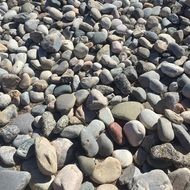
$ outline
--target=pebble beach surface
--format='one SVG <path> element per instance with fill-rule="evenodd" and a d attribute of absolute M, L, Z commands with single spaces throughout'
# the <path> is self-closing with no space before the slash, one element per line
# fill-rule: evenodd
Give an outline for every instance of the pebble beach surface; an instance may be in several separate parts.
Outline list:
<path fill-rule="evenodd" d="M 190 0 L 40 0 L 0 0 L 0 190 L 190 190 L 190 185 L 190 40 Z"/>

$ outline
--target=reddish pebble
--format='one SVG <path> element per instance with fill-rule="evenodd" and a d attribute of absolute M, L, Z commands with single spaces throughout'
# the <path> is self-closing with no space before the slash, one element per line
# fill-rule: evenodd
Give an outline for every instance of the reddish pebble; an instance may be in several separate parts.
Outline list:
<path fill-rule="evenodd" d="M 174 110 L 173 111 L 177 113 L 178 114 L 179 114 L 185 111 L 185 109 L 182 104 L 178 103 L 174 105 Z"/>
<path fill-rule="evenodd" d="M 109 132 L 113 139 L 117 144 L 123 144 L 124 140 L 123 134 L 122 132 L 122 128 L 118 123 L 114 122 L 112 123 L 108 126 L 108 128 Z"/>

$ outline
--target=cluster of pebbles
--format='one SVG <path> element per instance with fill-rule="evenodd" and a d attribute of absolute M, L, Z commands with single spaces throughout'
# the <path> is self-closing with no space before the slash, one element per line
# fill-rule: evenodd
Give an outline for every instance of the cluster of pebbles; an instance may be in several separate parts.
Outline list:
<path fill-rule="evenodd" d="M 0 190 L 7 190 L 103 190 L 190 190 L 190 62 L 189 58 L 190 30 L 190 0 L 60 0 L 34 1 L 24 0 L 0 0 L 0 111 Z"/>

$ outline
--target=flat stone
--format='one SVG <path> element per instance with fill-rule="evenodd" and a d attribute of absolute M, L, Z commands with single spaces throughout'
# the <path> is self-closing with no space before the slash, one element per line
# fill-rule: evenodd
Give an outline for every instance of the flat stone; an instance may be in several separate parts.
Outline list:
<path fill-rule="evenodd" d="M 81 185 L 83 180 L 83 175 L 82 173 L 77 166 L 73 164 L 70 164 L 66 166 L 61 170 L 59 172 L 56 176 L 53 182 L 53 186 L 54 190 L 59 190 L 63 188 L 63 189 L 72 190 L 80 190 Z M 71 179 L 73 180 L 70 180 Z"/>
<path fill-rule="evenodd" d="M 143 173 L 145 174 L 135 176 L 129 186 L 129 189 L 132 189 L 138 187 L 143 189 L 143 188 L 147 189 L 146 188 L 154 189 L 156 188 L 172 190 L 173 188 L 171 183 L 167 175 L 161 170 L 153 170 L 147 173 Z M 156 179 L 158 180 L 155 180 Z"/>
<path fill-rule="evenodd" d="M 0 149 L 0 159 L 4 165 L 5 164 L 7 166 L 14 166 L 15 164 L 14 156 L 16 152 L 16 149 L 14 147 L 8 146 L 1 146 Z"/>
<path fill-rule="evenodd" d="M 119 161 L 119 160 L 116 159 L 111 157 L 107 157 L 103 162 L 97 164 L 95 167 L 91 177 L 93 181 L 94 181 L 99 184 L 111 183 L 118 179 L 121 174 L 121 165 Z"/>
<path fill-rule="evenodd" d="M 142 142 L 145 136 L 146 131 L 144 125 L 140 122 L 136 120 L 131 120 L 133 121 L 130 121 L 125 124 L 123 129 L 126 136 L 130 144 L 135 147 L 140 145 Z"/>
<path fill-rule="evenodd" d="M 80 82 L 80 85 L 83 87 L 81 88 L 88 89 L 94 87 L 97 83 L 98 85 L 99 79 L 100 78 L 93 76 L 95 77 L 83 77 Z"/>
<path fill-rule="evenodd" d="M 38 167 L 42 174 L 47 175 L 51 175 L 56 173 L 57 171 L 57 157 L 55 148 L 54 148 L 46 138 L 42 137 L 37 137 L 35 140 L 35 148 L 37 163 Z"/>
<path fill-rule="evenodd" d="M 113 115 L 114 118 L 119 119 L 130 121 L 131 120 L 135 120 L 140 113 L 144 108 L 144 107 L 141 103 L 132 101 L 128 101 L 130 102 L 123 102 L 116 105 L 115 105 L 111 111 Z"/>
<path fill-rule="evenodd" d="M 87 98 L 89 94 L 89 91 L 84 89 L 82 89 L 77 91 L 76 90 L 75 94 L 74 94 L 76 98 L 76 102 L 75 103 L 77 106 L 82 105 Z"/>
<path fill-rule="evenodd" d="M 49 5 L 47 8 L 48 12 L 53 19 L 57 20 L 61 20 L 63 16 L 62 12 L 57 9 L 53 7 L 49 7 Z"/>
<path fill-rule="evenodd" d="M 76 98 L 73 94 L 62 94 L 64 95 L 59 95 L 61 96 L 57 97 L 56 101 L 55 105 L 56 103 L 56 109 L 59 111 L 64 114 L 68 114 L 68 112 L 72 109 L 75 104 Z"/>
<path fill-rule="evenodd" d="M 56 150 L 57 157 L 58 169 L 60 169 L 64 166 L 66 161 L 67 161 L 71 158 L 72 154 L 72 147 L 73 143 L 68 139 L 64 138 L 57 138 L 57 139 L 51 142 L 51 143 L 54 147 Z"/>
<path fill-rule="evenodd" d="M 122 168 L 128 167 L 128 166 L 132 164 L 133 160 L 133 156 L 131 152 L 125 149 L 117 149 L 119 150 L 114 150 L 112 154 L 112 156 L 120 161 Z"/>
<path fill-rule="evenodd" d="M 100 44 L 105 42 L 107 38 L 107 34 L 104 32 L 95 32 L 92 39 L 95 44 Z"/>
<path fill-rule="evenodd" d="M 165 113 L 164 114 L 166 118 L 167 118 L 172 122 L 178 124 L 182 124 L 183 122 L 183 117 L 180 116 L 180 115 L 169 109 L 165 109 Z"/>
<path fill-rule="evenodd" d="M 177 58 L 181 58 L 185 53 L 185 49 L 184 51 L 183 47 L 179 46 L 177 43 L 169 43 L 168 48 L 168 50 L 172 52 Z"/>
<path fill-rule="evenodd" d="M 158 120 L 160 117 L 160 116 L 151 110 L 149 109 L 144 109 L 139 115 L 138 117 L 140 122 L 148 129 L 156 129 L 157 124 Z"/>
<path fill-rule="evenodd" d="M 31 178 L 31 176 L 29 172 L 21 171 L 5 170 L 1 170 L 0 173 L 0 189 L 6 190 L 15 189 L 20 190 L 24 190 L 28 184 Z"/>
<path fill-rule="evenodd" d="M 23 144 L 26 140 L 31 139 L 30 135 L 26 134 L 20 135 L 19 133 L 15 139 L 14 139 L 12 143 L 14 147 L 18 148 L 21 144 Z"/>
<path fill-rule="evenodd" d="M 29 113 L 23 113 L 25 114 L 21 114 L 19 115 L 10 122 L 11 125 L 14 125 L 18 126 L 19 130 L 20 128 L 20 133 L 23 134 L 27 134 L 33 131 L 32 126 L 32 122 L 34 121 L 34 117 Z"/>

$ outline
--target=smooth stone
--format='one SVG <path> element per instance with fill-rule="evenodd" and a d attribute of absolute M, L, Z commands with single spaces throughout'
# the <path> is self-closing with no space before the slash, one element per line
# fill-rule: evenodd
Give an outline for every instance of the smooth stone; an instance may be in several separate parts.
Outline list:
<path fill-rule="evenodd" d="M 27 140 L 22 143 L 18 148 L 16 152 L 17 155 L 22 158 L 27 159 L 33 155 L 34 155 L 34 140 L 35 139 L 31 138 Z"/>
<path fill-rule="evenodd" d="M 20 128 L 19 130 L 18 126 L 14 125 L 6 125 L 5 127 L 1 128 L 0 133 L 0 135 L 3 139 L 5 143 L 9 143 L 13 141 L 20 132 Z"/>
<path fill-rule="evenodd" d="M 106 124 L 104 125 L 108 125 L 107 126 L 114 122 L 114 119 L 112 115 L 111 111 L 108 107 L 104 107 L 106 108 L 101 108 L 103 109 L 99 110 L 98 118 Z"/>
<path fill-rule="evenodd" d="M 81 90 L 76 91 L 74 94 L 76 98 L 76 100 L 75 104 L 78 106 L 83 104 L 87 98 L 89 94 L 89 91 L 84 89 L 79 89 Z"/>
<path fill-rule="evenodd" d="M 49 7 L 48 5 L 47 9 L 49 14 L 53 19 L 57 20 L 61 20 L 63 16 L 62 12 L 57 9 L 53 7 Z"/>
<path fill-rule="evenodd" d="M 169 43 L 168 48 L 168 50 L 172 52 L 177 58 L 181 58 L 185 53 L 185 52 L 184 48 L 179 45 L 176 43 Z"/>
<path fill-rule="evenodd" d="M 131 152 L 125 149 L 117 149 L 119 150 L 114 150 L 112 154 L 112 156 L 120 161 L 122 168 L 128 167 L 128 166 L 132 164 L 133 160 L 133 156 Z"/>
<path fill-rule="evenodd" d="M 29 94 L 31 102 L 36 103 L 43 102 L 44 100 L 44 93 L 42 92 L 30 91 Z"/>
<path fill-rule="evenodd" d="M 29 172 L 21 171 L 5 170 L 1 170 L 0 173 L 0 189 L 6 190 L 15 189 L 20 190 L 24 190 L 29 183 L 29 182 L 31 178 L 31 176 Z"/>
<path fill-rule="evenodd" d="M 31 111 L 32 115 L 35 116 L 42 115 L 46 110 L 47 106 L 45 105 L 37 104 L 39 105 L 34 106 Z"/>
<path fill-rule="evenodd" d="M 94 89 L 92 89 L 87 99 L 86 103 L 87 107 L 91 110 L 98 110 L 106 106 L 107 106 L 108 102 L 107 98 L 98 90 Z"/>
<path fill-rule="evenodd" d="M 47 190 L 52 188 L 52 183 L 54 179 L 54 178 L 53 174 L 52 176 L 46 176 L 42 174 L 39 170 L 35 159 L 33 158 L 31 159 L 27 159 L 27 160 L 23 162 L 22 166 L 23 170 L 24 170 L 30 173 L 31 175 L 31 179 L 29 183 L 29 188 L 30 186 L 31 190 L 37 190 L 35 189 L 43 190 Z"/>
<path fill-rule="evenodd" d="M 12 39 L 10 39 L 7 45 L 8 50 L 11 52 L 16 52 L 18 49 L 18 42 L 16 40 Z"/>
<path fill-rule="evenodd" d="M 184 122 L 188 124 L 190 124 L 190 111 L 185 111 L 181 113 L 181 117 L 182 117 Z"/>
<path fill-rule="evenodd" d="M 146 101 L 147 97 L 146 91 L 142 88 L 140 87 L 135 87 L 137 88 L 133 88 L 132 93 L 132 94 L 135 98 L 137 101 L 142 103 Z"/>
<path fill-rule="evenodd" d="M 139 115 L 138 117 L 140 122 L 148 129 L 156 129 L 157 124 L 158 120 L 160 117 L 160 116 L 151 110 L 149 109 L 144 109 Z"/>
<path fill-rule="evenodd" d="M 99 80 L 99 78 L 94 76 L 95 77 L 83 77 L 80 82 L 80 85 L 83 87 L 81 88 L 87 89 L 91 88 L 98 84 Z"/>
<path fill-rule="evenodd" d="M 160 81 L 156 79 L 152 79 L 151 81 L 150 79 L 149 87 L 152 91 L 158 94 L 161 94 L 164 90 L 164 86 Z"/>
<path fill-rule="evenodd" d="M 125 68 L 124 69 L 124 73 L 128 79 L 131 83 L 135 82 L 138 78 L 137 72 L 135 68 L 131 65 L 130 65 Z"/>
<path fill-rule="evenodd" d="M 95 119 L 91 121 L 86 128 L 87 131 L 89 132 L 97 139 L 101 133 L 105 130 L 105 124 L 101 121 L 97 119 Z"/>
<path fill-rule="evenodd" d="M 41 128 L 42 126 L 42 131 L 44 136 L 47 137 L 51 135 L 56 125 L 56 122 L 52 113 L 48 111 L 45 111 L 42 115 L 42 116 L 39 122 L 40 122 Z"/>
<path fill-rule="evenodd" d="M 73 94 L 65 94 L 58 96 L 56 100 L 56 109 L 60 112 L 64 114 L 68 114 L 69 111 L 73 108 L 75 104 L 76 98 Z"/>
<path fill-rule="evenodd" d="M 69 164 L 59 171 L 59 172 L 56 176 L 53 182 L 53 189 L 56 190 L 60 190 L 64 189 L 71 190 L 80 190 L 81 185 L 83 180 L 83 175 L 82 173 L 77 166 L 73 164 Z"/>
<path fill-rule="evenodd" d="M 88 54 L 89 48 L 83 43 L 81 42 L 77 44 L 74 49 L 74 54 L 77 58 L 82 59 Z"/>
<path fill-rule="evenodd" d="M 120 145 L 123 144 L 124 140 L 123 134 L 122 132 L 122 128 L 118 123 L 114 122 L 112 123 L 108 126 L 108 130 L 111 136 L 116 143 Z"/>
<path fill-rule="evenodd" d="M 79 166 L 81 170 L 84 174 L 84 175 L 89 176 L 91 175 L 95 167 L 96 162 L 95 159 L 96 158 L 91 158 L 84 156 L 81 155 L 77 157 L 78 163 L 79 161 Z"/>
<path fill-rule="evenodd" d="M 188 75 L 190 75 L 190 61 L 186 61 L 183 66 L 184 70 L 184 72 Z"/>
<path fill-rule="evenodd" d="M 146 132 L 144 125 L 140 122 L 136 120 L 131 120 L 133 121 L 130 121 L 125 124 L 123 129 L 126 136 L 130 144 L 134 147 L 135 147 L 139 146 L 142 142 L 145 136 Z"/>
<path fill-rule="evenodd" d="M 7 94 L 0 93 L 0 108 L 2 109 L 7 107 L 11 102 L 11 97 Z"/>
<path fill-rule="evenodd" d="M 86 181 L 87 182 L 82 183 L 80 190 L 95 190 L 95 189 L 94 185 L 90 182 Z"/>
<path fill-rule="evenodd" d="M 173 140 L 174 138 L 174 133 L 171 122 L 167 119 L 163 117 L 160 117 L 158 121 L 157 130 L 159 138 L 162 142 L 169 142 Z"/>
<path fill-rule="evenodd" d="M 72 139 L 79 137 L 81 131 L 84 127 L 84 125 L 80 124 L 76 124 L 74 125 L 70 125 L 64 128 L 61 133 L 60 136 L 65 138 Z"/>
<path fill-rule="evenodd" d="M 190 99 L 190 84 L 188 83 L 187 83 L 183 86 L 182 91 L 183 96 L 184 96 L 189 99 Z"/>
<path fill-rule="evenodd" d="M 132 101 L 128 101 L 130 102 L 123 102 L 116 105 L 115 105 L 111 111 L 112 113 L 114 118 L 130 121 L 131 120 L 135 120 L 144 108 L 144 107 L 141 103 Z"/>
<path fill-rule="evenodd" d="M 185 70 L 181 67 L 177 65 L 167 62 L 163 62 L 162 61 L 161 66 L 160 68 L 163 73 L 168 76 L 172 78 L 174 78 L 180 76 L 184 71 Z"/>
<path fill-rule="evenodd" d="M 54 89 L 54 93 L 53 93 L 56 97 L 63 94 L 68 93 L 72 93 L 72 90 L 70 85 L 62 85 L 60 86 L 59 86 Z"/>
<path fill-rule="evenodd" d="M 107 85 L 111 84 L 114 80 L 112 76 L 112 75 L 109 70 L 105 69 L 103 69 L 99 76 L 102 83 L 103 84 Z"/>
<path fill-rule="evenodd" d="M 80 135 L 81 144 L 85 151 L 87 155 L 87 156 L 92 157 L 93 157 L 98 153 L 99 149 L 98 143 L 97 143 L 95 138 L 92 133 L 88 130 L 84 128 L 84 129 L 81 130 Z"/>
<path fill-rule="evenodd" d="M 130 165 L 124 169 L 120 177 L 119 176 L 119 180 L 118 180 L 120 185 L 126 185 L 130 183 L 133 179 L 135 177 L 139 175 L 141 175 L 141 173 L 139 169 L 139 167 L 138 169 L 135 165 L 134 167 L 134 164 L 132 164 Z"/>
<path fill-rule="evenodd" d="M 27 134 L 33 131 L 32 126 L 32 122 L 34 121 L 34 117 L 29 113 L 24 113 L 19 115 L 10 122 L 11 125 L 15 125 L 18 126 L 19 130 L 20 128 L 20 133 L 23 134 Z"/>
<path fill-rule="evenodd" d="M 121 170 L 122 170 L 120 162 L 116 159 L 111 157 L 107 157 L 103 162 L 97 164 L 94 169 L 92 174 L 91 177 L 92 180 L 99 184 L 111 183 L 118 179 L 121 174 Z"/>
<path fill-rule="evenodd" d="M 109 184 L 104 184 L 99 186 L 98 185 L 97 190 L 118 190 L 118 189 L 115 185 Z"/>
<path fill-rule="evenodd" d="M 1 162 L 7 166 L 14 166 L 15 164 L 14 156 L 16 152 L 16 149 L 14 147 L 8 146 L 1 146 L 0 149 L 0 158 Z"/>
<path fill-rule="evenodd" d="M 58 138 L 50 143 L 53 145 L 56 150 L 57 157 L 58 169 L 60 169 L 64 166 L 66 161 L 67 161 L 71 158 L 72 154 L 72 148 L 73 144 L 69 139 L 63 138 Z"/>
<path fill-rule="evenodd" d="M 97 140 L 97 141 L 99 148 L 98 154 L 103 157 L 107 157 L 111 155 L 114 149 L 112 141 L 107 137 L 105 133 L 102 133 Z"/>
<path fill-rule="evenodd" d="M 37 137 L 35 140 L 35 148 L 37 163 L 39 169 L 42 174 L 50 176 L 51 175 L 56 173 L 57 171 L 57 157 L 55 148 L 50 143 L 46 138 L 42 137 Z M 48 150 L 47 148 L 48 146 Z"/>
<path fill-rule="evenodd" d="M 182 125 L 174 124 L 174 123 L 172 124 L 175 136 L 178 140 L 182 147 L 184 147 L 189 153 L 190 149 L 190 136 L 188 132 L 186 131 Z"/>
<path fill-rule="evenodd" d="M 190 187 L 189 179 L 190 177 L 190 170 L 187 168 L 180 168 L 176 170 L 171 172 L 171 173 L 168 174 L 168 176 L 170 180 L 173 187 L 173 190 L 180 190 L 189 189 Z"/>
<path fill-rule="evenodd" d="M 162 189 L 166 189 L 171 190 L 173 189 L 172 185 L 167 175 L 161 170 L 156 169 L 149 172 L 139 175 L 135 176 L 132 181 L 129 185 L 129 189 L 133 189 L 137 187 L 144 189 L 142 188 L 154 189 L 158 187 Z M 156 179 L 158 180 L 155 180 Z"/>

